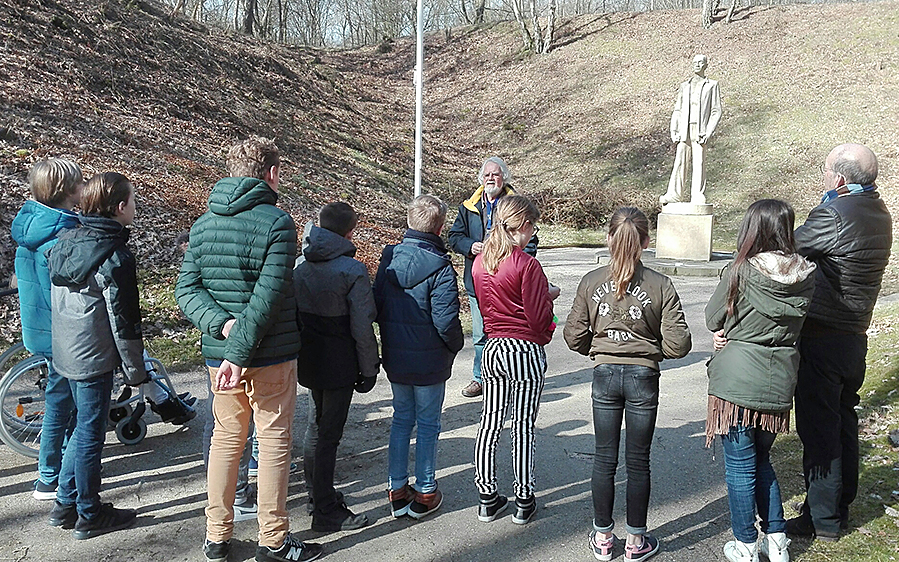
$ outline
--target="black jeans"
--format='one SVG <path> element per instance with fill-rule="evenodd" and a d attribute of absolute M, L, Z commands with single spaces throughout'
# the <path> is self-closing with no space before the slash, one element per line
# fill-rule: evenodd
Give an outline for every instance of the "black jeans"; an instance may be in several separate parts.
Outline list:
<path fill-rule="evenodd" d="M 810 337 L 803 334 L 799 340 L 800 362 L 795 400 L 797 433 L 803 444 L 803 467 L 807 492 L 806 506 L 816 530 L 831 533 L 839 533 L 841 519 L 848 520 L 849 506 L 855 498 L 858 490 L 858 466 L 859 458 L 857 406 L 860 400 L 858 391 L 864 381 L 867 338 L 866 334 L 842 334 Z"/>
<path fill-rule="evenodd" d="M 614 485 L 618 459 L 622 417 L 624 417 L 626 430 L 625 463 L 627 470 L 627 531 L 632 534 L 645 534 L 650 490 L 650 451 L 657 416 L 659 393 L 659 371 L 645 366 L 621 364 L 600 364 L 595 367 L 592 390 L 593 413 L 595 437 L 595 453 L 592 480 L 592 492 L 594 508 L 594 529 L 603 532 L 610 532 L 614 527 L 612 516 L 615 492 Z"/>
<path fill-rule="evenodd" d="M 318 427 L 318 440 L 315 446 L 315 452 L 313 476 L 313 499 L 315 507 L 314 515 L 325 516 L 339 506 L 338 497 L 334 488 L 334 479 L 337 451 L 344 429 L 354 390 L 353 385 L 345 388 L 324 390 L 312 389 L 312 395 L 315 405 L 315 420 Z"/>

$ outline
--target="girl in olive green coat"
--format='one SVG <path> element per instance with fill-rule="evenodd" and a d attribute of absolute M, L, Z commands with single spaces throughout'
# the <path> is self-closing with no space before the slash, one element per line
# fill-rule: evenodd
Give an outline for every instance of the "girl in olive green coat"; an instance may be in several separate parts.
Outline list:
<path fill-rule="evenodd" d="M 708 444 L 719 434 L 722 438 L 732 526 L 736 540 L 725 544 L 724 555 L 732 562 L 757 562 L 759 551 L 773 562 L 789 561 L 780 489 L 768 454 L 777 434 L 789 430 L 789 412 L 796 383 L 799 358 L 795 345 L 814 290 L 815 265 L 795 253 L 793 235 L 794 213 L 788 203 L 767 198 L 750 205 L 739 231 L 737 256 L 728 268 L 706 308 L 707 327 L 715 333 L 715 353 L 708 363 L 709 403 L 706 430 Z M 759 545 L 755 523 L 757 509 L 765 536 Z"/>

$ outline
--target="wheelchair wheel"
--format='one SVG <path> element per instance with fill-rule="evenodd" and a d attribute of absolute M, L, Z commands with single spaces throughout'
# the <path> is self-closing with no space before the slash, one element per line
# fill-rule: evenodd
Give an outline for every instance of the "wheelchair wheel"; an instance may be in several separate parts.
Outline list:
<path fill-rule="evenodd" d="M 109 425 L 115 427 L 118 422 L 131 416 L 134 411 L 129 403 L 123 406 L 110 408 L 108 416 L 109 421 Z"/>
<path fill-rule="evenodd" d="M 142 441 L 146 435 L 147 431 L 147 427 L 146 423 L 142 418 L 134 422 L 130 416 L 120 420 L 116 425 L 115 431 L 117 437 L 120 442 L 126 445 L 135 445 Z"/>
<path fill-rule="evenodd" d="M 15 365 L 31 356 L 31 355 L 24 347 L 23 342 L 19 341 L 12 345 L 9 349 L 0 354 L 0 378 L 4 377 Z"/>
<path fill-rule="evenodd" d="M 16 452 L 31 458 L 37 458 L 38 456 L 45 403 L 45 392 L 49 367 L 49 360 L 41 356 L 33 356 L 15 365 L 2 380 L 0 384 L 0 439 Z"/>

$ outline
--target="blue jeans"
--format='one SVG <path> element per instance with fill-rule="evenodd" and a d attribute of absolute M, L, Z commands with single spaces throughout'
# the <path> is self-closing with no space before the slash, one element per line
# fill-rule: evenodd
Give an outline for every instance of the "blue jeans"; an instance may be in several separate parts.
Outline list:
<path fill-rule="evenodd" d="M 751 543 L 757 540 L 758 534 L 755 524 L 757 508 L 761 523 L 761 530 L 765 533 L 773 533 L 784 532 L 786 527 L 780 491 L 774 470 L 770 461 L 770 449 L 774 442 L 776 434 L 763 430 L 741 426 L 732 428 L 727 435 L 722 435 L 728 496 L 733 534 L 741 542 Z"/>
<path fill-rule="evenodd" d="M 56 485 L 60 474 L 63 452 L 71 436 L 75 425 L 75 403 L 69 384 L 69 380 L 55 372 L 51 365 L 48 374 L 45 395 L 44 413 L 42 421 L 38 466 L 38 477 L 41 482 L 48 485 Z"/>
<path fill-rule="evenodd" d="M 592 479 L 592 492 L 594 508 L 594 529 L 609 533 L 614 527 L 612 516 L 622 419 L 624 418 L 626 431 L 625 462 L 627 471 L 626 510 L 626 531 L 632 534 L 645 534 L 651 485 L 650 476 L 650 452 L 657 416 L 659 396 L 659 371 L 645 366 L 624 364 L 601 364 L 594 367 L 592 393 L 595 440 L 595 452 Z"/>
<path fill-rule="evenodd" d="M 483 320 L 476 297 L 469 295 L 469 300 L 472 318 L 472 338 L 474 350 L 473 372 L 473 380 L 482 384 L 482 377 L 481 366 L 484 347 L 486 345 L 487 339 L 484 329 L 484 324 Z"/>
<path fill-rule="evenodd" d="M 415 460 L 415 489 L 422 493 L 431 493 L 437 488 L 436 475 L 436 464 L 437 442 L 441 427 L 441 417 L 445 391 L 445 383 L 423 386 L 392 383 L 394 412 L 389 441 L 388 458 L 388 468 L 389 486 L 391 490 L 398 490 L 408 483 L 408 466 L 410 442 L 413 427 L 417 424 Z"/>
<path fill-rule="evenodd" d="M 75 428 L 64 454 L 58 483 L 57 502 L 66 505 L 75 505 L 79 515 L 87 519 L 96 517 L 100 508 L 100 470 L 101 456 L 106 434 L 108 412 L 110 404 L 113 381 L 113 372 L 85 380 L 68 380 L 77 413 Z"/>

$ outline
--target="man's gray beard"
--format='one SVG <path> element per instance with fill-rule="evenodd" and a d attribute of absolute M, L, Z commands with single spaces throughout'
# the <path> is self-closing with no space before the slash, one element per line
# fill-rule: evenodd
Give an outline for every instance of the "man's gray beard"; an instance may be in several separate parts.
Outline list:
<path fill-rule="evenodd" d="M 498 186 L 489 187 L 485 186 L 485 192 L 488 198 L 494 199 L 502 192 L 502 188 Z"/>

